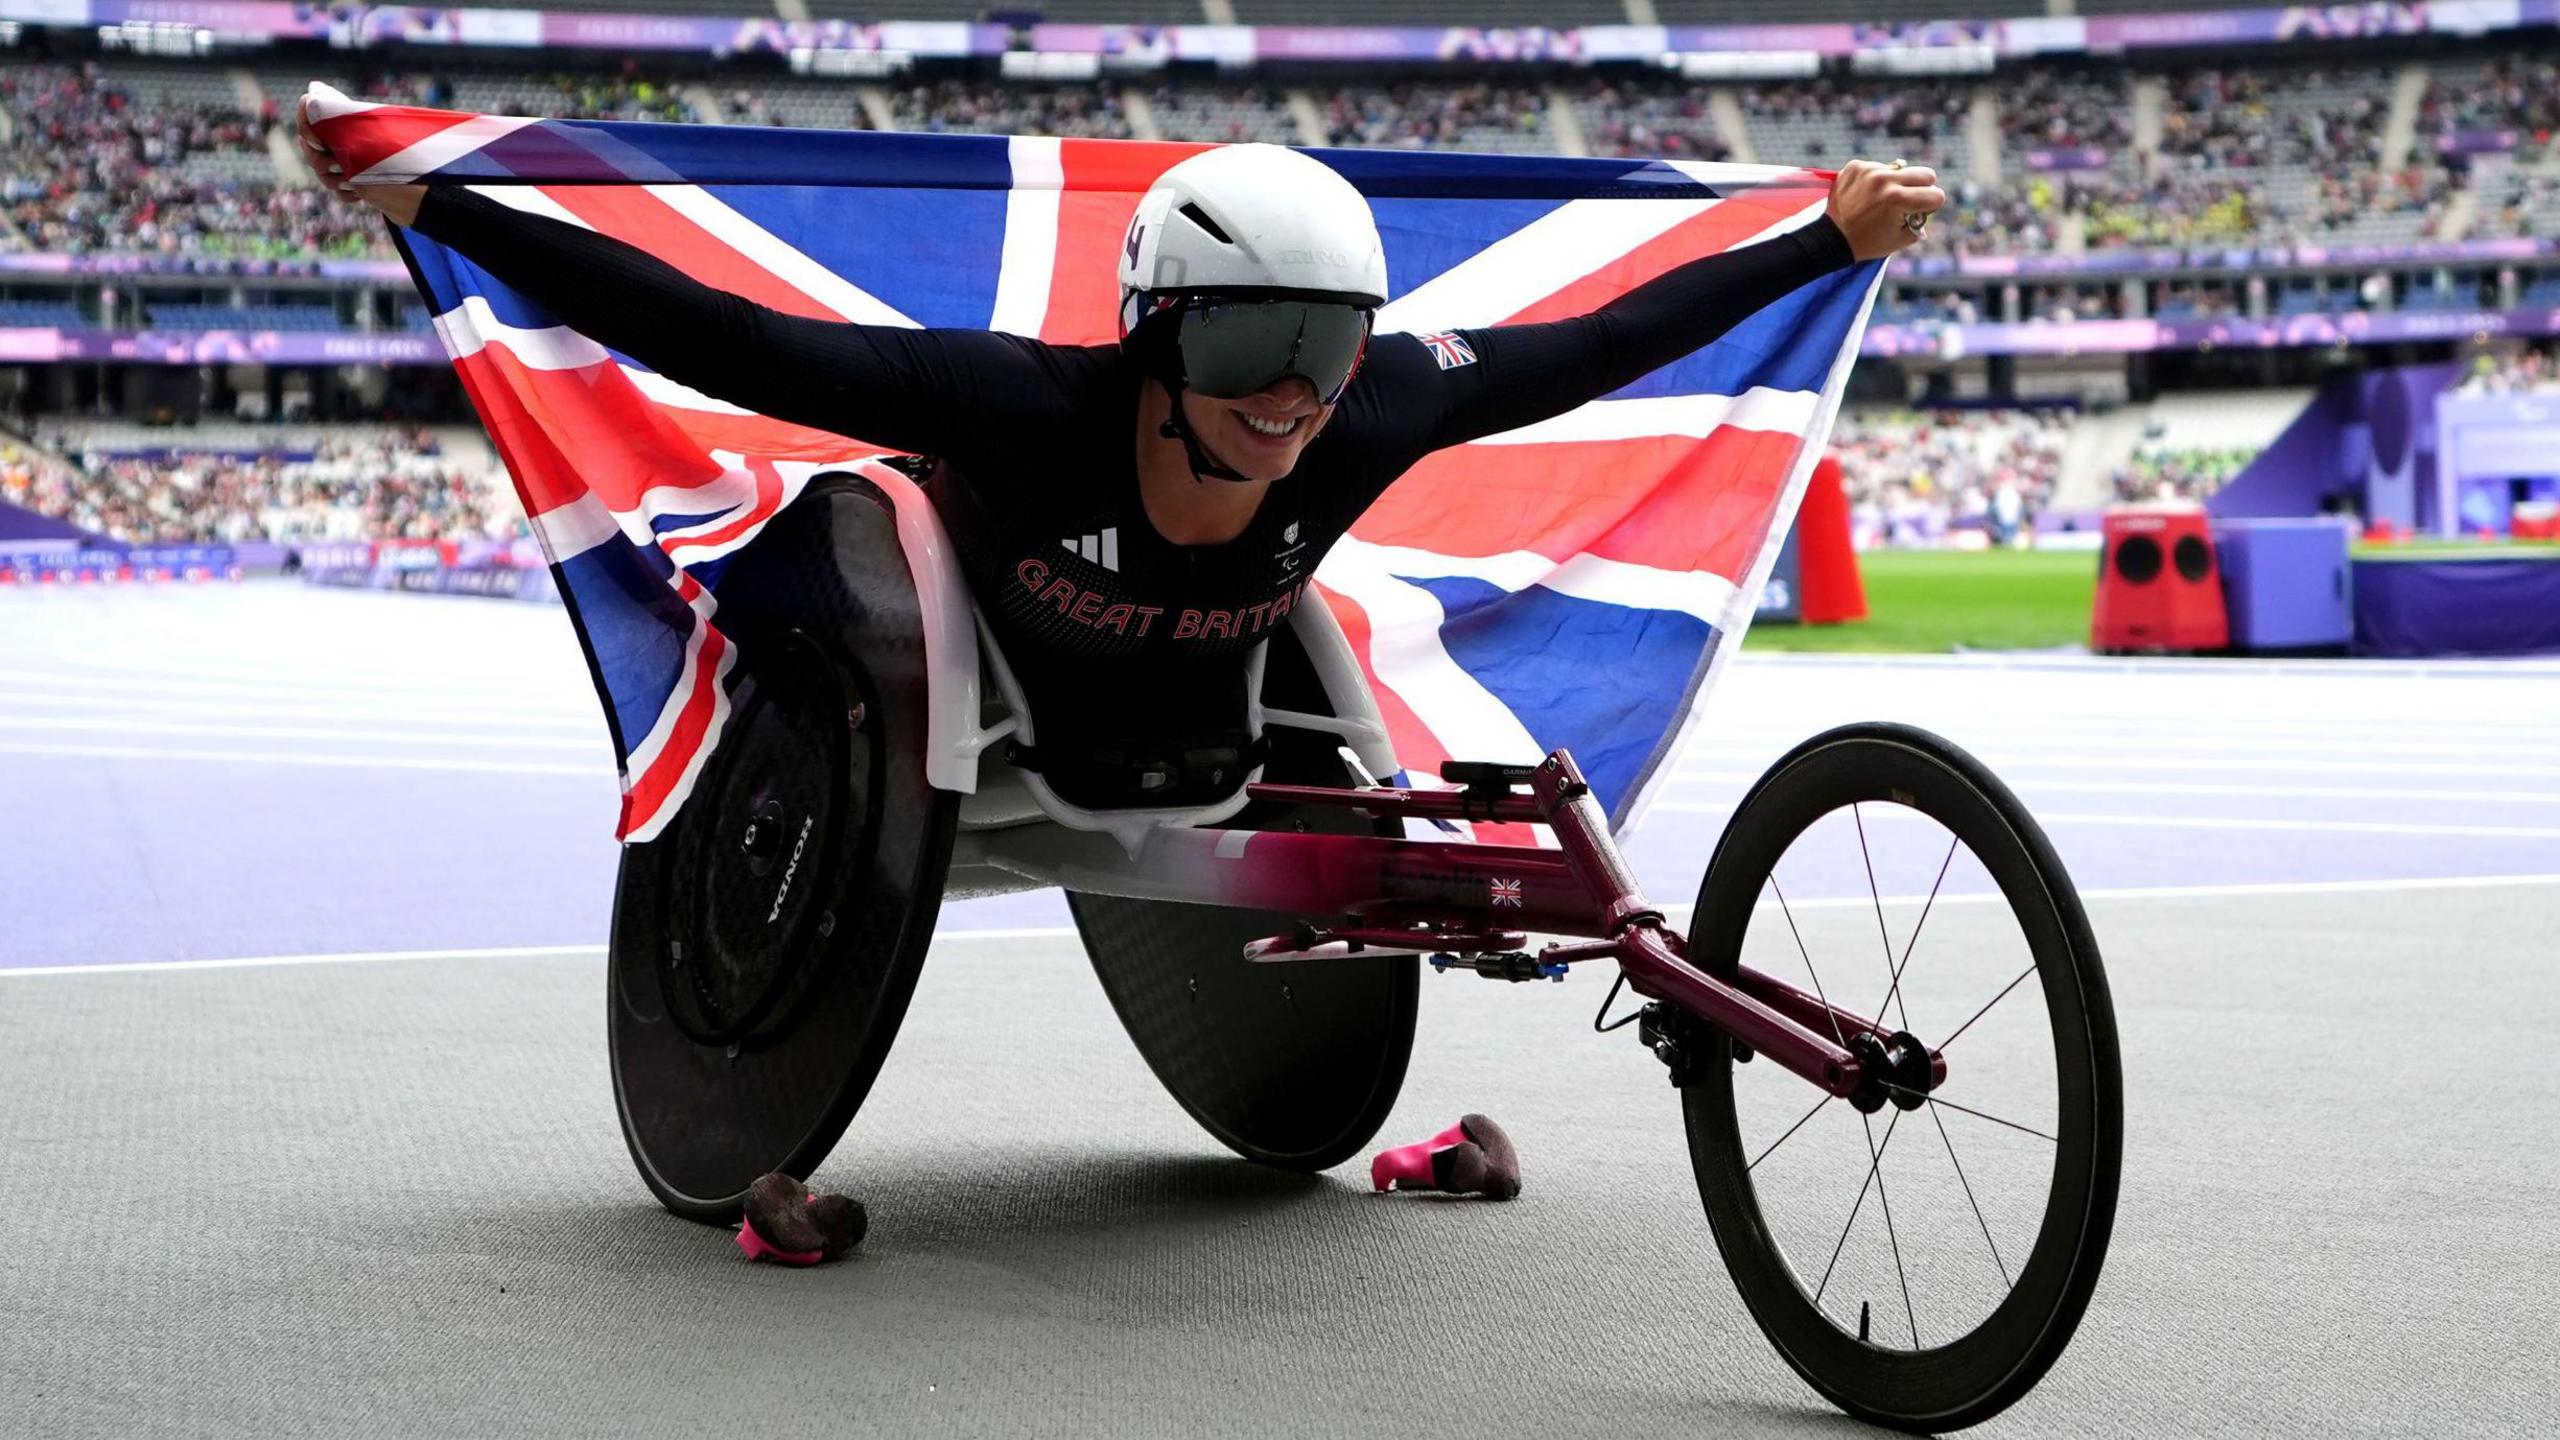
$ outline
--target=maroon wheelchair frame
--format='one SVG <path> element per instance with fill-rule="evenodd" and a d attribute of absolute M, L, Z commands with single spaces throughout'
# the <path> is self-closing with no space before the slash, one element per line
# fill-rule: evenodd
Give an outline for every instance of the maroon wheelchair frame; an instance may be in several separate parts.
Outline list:
<path fill-rule="evenodd" d="M 1557 750 L 1535 767 L 1452 764 L 1446 777 L 1467 785 L 1457 791 L 1252 784 L 1251 798 L 1290 805 L 1348 808 L 1377 818 L 1538 823 L 1552 828 L 1558 848 L 1436 843 L 1378 837 L 1260 832 L 1251 834 L 1253 903 L 1266 909 L 1348 917 L 1344 923 L 1305 927 L 1249 945 L 1247 959 L 1265 962 L 1317 959 L 1362 950 L 1433 953 L 1502 979 L 1561 976 L 1571 964 L 1614 958 L 1629 989 L 1669 1004 L 1830 1093 L 1873 1108 L 1890 1089 L 1905 1107 L 1946 1081 L 1944 1055 L 1928 1050 L 1924 1080 L 1917 1041 L 1885 1034 L 1879 1017 L 1862 1016 L 1745 965 L 1724 980 L 1688 962 L 1685 939 L 1644 896 L 1609 832 L 1605 817 L 1569 752 Z M 1521 953 L 1528 932 L 1594 937 Z"/>

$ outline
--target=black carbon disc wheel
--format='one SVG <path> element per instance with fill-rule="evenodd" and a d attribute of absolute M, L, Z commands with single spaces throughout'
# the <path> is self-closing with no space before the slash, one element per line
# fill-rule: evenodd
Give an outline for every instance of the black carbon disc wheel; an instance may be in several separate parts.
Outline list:
<path fill-rule="evenodd" d="M 885 497 L 863 482 L 825 477 L 732 561 L 720 587 L 720 623 L 739 651 L 723 735 L 678 817 L 655 840 L 626 847 L 617 891 L 609 988 L 609 1038 L 621 1129 L 644 1181 L 672 1212 L 720 1224 L 734 1219 L 751 1182 L 776 1170 L 804 1179 L 824 1160 L 860 1107 L 897 1033 L 933 930 L 956 817 L 956 800 L 924 782 L 924 668 L 918 607 Z"/>
<path fill-rule="evenodd" d="M 1418 1006 L 1420 962 L 1412 956 L 1346 958 L 1299 963 L 1253 964 L 1241 956 L 1247 942 L 1284 932 L 1304 917 L 1213 906 L 1069 893 L 1069 903 L 1092 965 L 1125 1029 L 1167 1092 L 1216 1140 L 1250 1161 L 1292 1171 L 1320 1172 L 1353 1157 L 1375 1136 L 1400 1092 L 1411 1050 Z M 1281 729 L 1265 773 L 1269 780 L 1330 786 L 1350 782 L 1329 740 Z M 1398 828 L 1334 808 L 1254 805 L 1226 824 L 1232 828 L 1395 834 Z M 1329 707 L 1297 647 L 1273 643 L 1264 689 L 1274 705 L 1322 714 Z"/>
<path fill-rule="evenodd" d="M 1695 1178 L 1720 1251 L 1744 1303 L 1789 1365 L 1830 1401 L 1861 1420 L 1912 1431 L 1952 1430 L 1987 1420 L 2029 1392 L 2069 1343 L 2092 1295 L 2110 1238 L 2121 1164 L 2122 1102 L 2117 1036 L 2101 959 L 2075 890 L 2048 841 L 2013 795 L 1975 759 L 1943 739 L 1909 727 L 1868 723 L 1824 733 L 1779 760 L 1739 804 L 1705 876 L 1688 941 L 1692 962 L 1728 978 L 1742 962 L 1870 1019 L 1877 1038 L 1910 1037 L 1945 1060 L 1945 1078 L 1934 1086 L 1903 1068 L 1897 1089 L 1833 1100 L 1771 1063 L 1717 1042 L 1692 1067 L 1681 1095 Z"/>

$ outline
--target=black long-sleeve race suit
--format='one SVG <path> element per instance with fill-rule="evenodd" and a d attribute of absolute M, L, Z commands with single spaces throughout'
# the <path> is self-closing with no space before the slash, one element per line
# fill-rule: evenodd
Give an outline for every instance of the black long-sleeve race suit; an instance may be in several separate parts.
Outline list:
<path fill-rule="evenodd" d="M 1827 218 L 1759 243 L 1684 264 L 1582 317 L 1457 332 L 1455 345 L 1380 334 L 1334 415 L 1238 537 L 1218 545 L 1174 545 L 1154 531 L 1139 500 L 1134 413 L 1145 376 L 1120 346 L 1061 346 L 992 331 L 887 327 L 793 317 L 697 282 L 635 248 L 556 219 L 527 214 L 465 190 L 433 188 L 413 226 L 554 311 L 572 328 L 698 391 L 767 415 L 942 460 L 929 488 L 972 588 L 1040 715 L 1044 750 L 1074 732 L 1105 735 L 1152 719 L 1178 728 L 1236 715 L 1245 654 L 1287 620 L 1320 558 L 1397 476 L 1429 452 L 1556 416 L 1700 348 L 1772 301 L 1854 260 L 1844 236 Z"/>

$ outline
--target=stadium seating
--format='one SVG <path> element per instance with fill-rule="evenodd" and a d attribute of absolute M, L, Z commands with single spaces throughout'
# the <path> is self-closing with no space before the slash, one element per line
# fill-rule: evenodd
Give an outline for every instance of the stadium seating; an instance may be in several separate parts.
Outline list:
<path fill-rule="evenodd" d="M 401 426 L 260 427 L 214 424 L 182 428 L 62 423 L 48 426 L 54 450 L 85 460 L 9 468 L 3 498 L 116 540 L 160 544 L 262 540 L 499 537 L 525 533 L 518 504 L 484 446 Z M 191 446 L 200 453 L 164 457 L 141 453 Z"/>
<path fill-rule="evenodd" d="M 39 299 L 0 299 L 0 328 L 25 327 L 79 328 L 89 323 L 78 306 L 70 301 Z"/>
<path fill-rule="evenodd" d="M 1133 133 L 1116 87 L 1105 85 L 1071 86 L 998 86 L 958 81 L 942 81 L 902 88 L 891 95 L 891 106 L 901 129 L 1005 134 L 1026 133 L 1130 139 Z"/>
<path fill-rule="evenodd" d="M 1237 16 L 1242 23 L 1266 25 L 1305 24 L 1349 26 L 1368 25 L 1411 25 L 1465 27 L 1553 27 L 1624 24 L 1628 16 L 1618 0 L 1413 0 L 1267 0 L 1233 0 Z"/>
<path fill-rule="evenodd" d="M 1018 6 L 985 3 L 981 0 L 899 0 L 893 7 L 876 0 L 808 0 L 808 12 L 816 18 L 878 21 L 892 14 L 901 19 L 975 21 L 994 13 L 1037 15 L 1049 21 L 1073 23 L 1199 24 L 1207 18 L 1198 0 L 1046 0 Z M 610 8 L 600 0 L 596 8 Z"/>
<path fill-rule="evenodd" d="M 1507 153 L 1556 153 L 1559 148 L 1547 115 L 1547 101 L 1543 88 L 1518 84 L 1405 84 L 1346 86 L 1316 97 L 1328 144 L 1347 147 L 1420 148 Z"/>
<path fill-rule="evenodd" d="M 1148 104 L 1163 135 L 1167 139 L 1217 142 L 1254 141 L 1295 145 L 1303 139 L 1278 90 L 1264 87 L 1230 88 L 1186 84 L 1157 86 L 1148 96 Z"/>
<path fill-rule="evenodd" d="M 155 301 L 149 305 L 148 322 L 153 328 L 185 330 L 283 331 L 315 332 L 342 329 L 344 324 L 333 307 L 322 305 L 261 305 L 243 306 Z"/>
<path fill-rule="evenodd" d="M 1997 18 L 2047 14 L 2046 0 L 1969 0 L 1957 5 L 1945 0 L 1793 0 L 1781 13 L 1753 0 L 1656 0 L 1655 8 L 1664 24 L 1864 23 L 1942 21 L 1955 12 L 1969 18 Z"/>
<path fill-rule="evenodd" d="M 760 77 L 753 86 L 712 87 L 729 123 L 832 129 L 870 129 L 871 121 L 854 86 L 841 81 Z"/>
<path fill-rule="evenodd" d="M 1980 531 L 1996 542 L 2018 538 L 2050 501 L 2074 417 L 2067 411 L 2032 409 L 1966 409 L 1919 413 L 1897 407 L 1844 409 L 1833 431 L 1834 453 L 1839 457 L 1858 545 L 1934 545 L 1956 529 Z"/>
<path fill-rule="evenodd" d="M 1594 154 L 1660 156 L 1678 159 L 1726 159 L 1731 148 L 1712 114 L 1706 89 L 1650 79 L 1614 78 L 1589 80 L 1572 98 L 1577 123 Z"/>

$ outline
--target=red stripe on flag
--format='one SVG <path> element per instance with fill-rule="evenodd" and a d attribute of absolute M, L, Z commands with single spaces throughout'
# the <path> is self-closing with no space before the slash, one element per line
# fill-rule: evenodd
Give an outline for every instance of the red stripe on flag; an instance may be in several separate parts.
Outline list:
<path fill-rule="evenodd" d="M 1172 165 L 1216 146 L 1207 143 L 1158 141 L 1147 142 L 1069 137 L 1061 142 L 1060 157 L 1064 188 L 1069 191 L 1109 191 L 1127 194 L 1131 204 Z"/>
<path fill-rule="evenodd" d="M 456 371 L 507 467 L 525 512 L 536 517 L 582 498 L 587 492 L 586 482 L 534 410 L 527 406 L 524 395 L 513 385 L 511 369 L 500 362 L 495 351 L 487 349 L 456 362 Z"/>
<path fill-rule="evenodd" d="M 1437 776 L 1451 757 L 1437 736 L 1396 691 L 1381 681 L 1372 664 L 1372 627 L 1364 609 L 1355 601 L 1320 582 L 1314 587 L 1327 603 L 1353 651 L 1387 729 L 1398 766 L 1406 771 L 1426 771 Z M 1526 824 L 1469 822 L 1469 832 L 1476 843 L 1533 847 L 1540 843 L 1535 827 Z"/>
<path fill-rule="evenodd" d="M 1683 263 L 1733 248 L 1795 215 L 1820 198 L 1826 189 L 1779 185 L 1753 189 L 1723 201 L 1513 315 L 1505 323 L 1534 323 L 1581 316 Z"/>
<path fill-rule="evenodd" d="M 756 481 L 757 493 L 752 506 L 718 529 L 697 535 L 688 535 L 678 541 L 671 538 L 663 542 L 673 546 L 717 546 L 738 538 L 773 517 L 782 504 L 783 482 L 773 463 L 764 457 L 748 456 L 745 464 Z M 692 576 L 685 574 L 685 581 L 692 583 Z"/>
<path fill-rule="evenodd" d="M 1799 435 L 1726 426 L 1699 440 L 1653 491 L 1587 548 L 1599 558 L 1669 570 L 1706 571 L 1740 583 L 1746 579 L 1775 519 L 1776 506 L 1806 441 Z"/>
<path fill-rule="evenodd" d="M 1314 587 L 1326 601 L 1358 661 L 1388 732 L 1400 768 L 1421 769 L 1437 774 L 1450 757 L 1438 738 L 1397 692 L 1380 680 L 1372 661 L 1373 628 L 1364 608 L 1347 596 L 1319 582 Z"/>
<path fill-rule="evenodd" d="M 885 453 L 899 453 L 848 437 L 760 415 L 738 415 L 697 410 L 682 406 L 660 405 L 660 415 L 705 452 L 716 450 L 763 456 L 770 459 L 821 462 L 858 459 Z"/>
<path fill-rule="evenodd" d="M 680 685 L 690 687 L 673 731 L 645 773 L 633 779 L 624 795 L 618 834 L 626 835 L 650 821 L 668 802 L 689 764 L 702 746 L 719 692 L 718 665 L 729 644 L 717 628 L 704 623 L 704 642 Z"/>
<path fill-rule="evenodd" d="M 608 236 L 631 243 L 699 281 L 787 314 L 832 321 L 844 318 L 637 185 L 560 185 L 542 187 L 540 192 Z"/>
<path fill-rule="evenodd" d="M 1747 573 L 1780 488 L 1803 442 L 1793 434 L 1724 426 L 1701 440 L 1683 436 L 1523 445 L 1469 445 L 1431 455 L 1414 465 L 1352 528 L 1362 541 L 1471 557 L 1530 550 L 1559 562 L 1579 552 L 1676 571 L 1707 570 L 1734 580 Z"/>
<path fill-rule="evenodd" d="M 591 492 L 615 512 L 640 510 L 644 492 L 661 487 L 699 485 L 720 478 L 722 469 L 614 366 L 607 361 L 573 370 L 546 370 L 527 366 L 499 342 L 459 362 L 457 368 L 486 370 L 491 388 L 505 389 L 563 456 L 576 456 L 575 469 L 564 475 L 539 474 L 518 477 L 528 513 L 541 513 Z M 659 510 L 682 513 L 660 497 Z"/>
<path fill-rule="evenodd" d="M 405 106 L 382 106 L 339 116 L 315 124 L 315 130 L 350 175 L 362 174 L 388 158 L 453 127 L 480 117 L 472 114 Z"/>
<path fill-rule="evenodd" d="M 1197 144 L 1070 139 L 1061 142 L 1060 157 L 1064 192 L 1060 198 L 1058 243 L 1048 307 L 1039 338 L 1052 343 L 1071 345 L 1110 344 L 1119 339 L 1117 268 L 1137 201 L 1163 171 L 1184 158 L 1213 147 Z"/>

